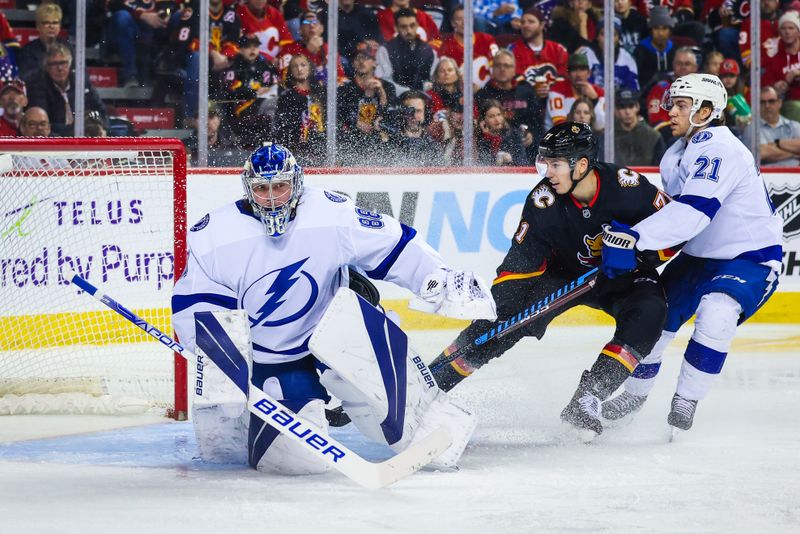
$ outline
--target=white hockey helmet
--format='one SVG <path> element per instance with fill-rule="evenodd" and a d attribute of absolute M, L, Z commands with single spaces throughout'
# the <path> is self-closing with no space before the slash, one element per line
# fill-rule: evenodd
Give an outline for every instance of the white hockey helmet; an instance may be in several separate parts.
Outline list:
<path fill-rule="evenodd" d="M 727 92 L 725 87 L 717 76 L 712 74 L 691 73 L 678 78 L 671 84 L 669 91 L 665 93 L 662 107 L 667 111 L 671 109 L 674 99 L 678 97 L 686 97 L 692 100 L 691 112 L 689 117 L 690 125 L 696 128 L 704 126 L 713 120 L 722 117 L 727 104 Z M 702 123 L 695 123 L 693 119 L 695 114 L 700 108 L 704 102 L 709 102 L 713 109 L 708 119 Z"/>

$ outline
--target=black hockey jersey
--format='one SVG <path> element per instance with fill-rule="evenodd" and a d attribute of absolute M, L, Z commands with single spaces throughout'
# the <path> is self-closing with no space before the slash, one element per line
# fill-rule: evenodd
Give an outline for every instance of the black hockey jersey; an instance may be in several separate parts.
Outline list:
<path fill-rule="evenodd" d="M 629 169 L 606 163 L 597 163 L 594 172 L 598 180 L 597 192 L 588 206 L 583 206 L 570 195 L 557 195 L 545 178 L 527 196 L 519 225 L 512 239 L 511 247 L 499 268 L 493 285 L 516 280 L 532 280 L 550 268 L 559 268 L 569 275 L 576 277 L 598 266 L 601 259 L 603 225 L 615 220 L 624 224 L 633 225 L 660 209 L 669 201 L 669 197 L 649 182 L 647 178 Z M 651 267 L 669 258 L 671 251 L 660 251 L 641 258 Z M 592 179 L 591 175 L 584 179 Z"/>

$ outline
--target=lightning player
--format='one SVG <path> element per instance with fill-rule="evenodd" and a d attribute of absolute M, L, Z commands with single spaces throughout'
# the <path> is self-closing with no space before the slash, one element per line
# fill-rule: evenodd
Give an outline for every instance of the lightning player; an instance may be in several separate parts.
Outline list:
<path fill-rule="evenodd" d="M 389 217 L 357 208 L 349 199 L 335 193 L 303 186 L 303 172 L 289 151 L 279 145 L 268 144 L 254 152 L 246 162 L 242 177 L 246 197 L 203 217 L 189 232 L 188 269 L 176 284 L 173 299 L 174 326 L 182 342 L 195 350 L 195 312 L 244 308 L 249 316 L 252 345 L 252 382 L 306 419 L 325 429 L 324 402 L 329 398 L 317 372 L 317 363 L 309 348 L 309 339 L 338 288 L 347 284 L 347 265 L 363 269 L 371 278 L 391 281 L 420 294 L 426 304 L 439 313 L 453 316 L 494 317 L 494 305 L 483 282 L 466 273 L 450 271 L 438 254 L 416 235 L 416 231 Z M 248 417 L 243 402 L 234 407 L 205 401 L 199 409 L 196 401 L 193 414 L 201 457 L 213 461 L 247 461 L 254 468 L 292 474 L 323 471 L 326 466 L 256 417 Z M 331 373 L 337 369 L 323 369 L 328 384 L 344 386 Z M 350 414 L 356 422 L 364 419 Z M 362 407 L 370 401 L 361 399 Z"/>
<path fill-rule="evenodd" d="M 602 414 L 609 419 L 620 419 L 641 407 L 652 387 L 665 349 L 681 325 L 696 313 L 693 333 L 687 347 L 667 422 L 676 429 L 687 430 L 691 427 L 698 402 L 708 394 L 716 376 L 720 373 L 738 325 L 754 314 L 769 298 L 776 288 L 782 256 L 782 221 L 775 211 L 752 155 L 722 122 L 727 99 L 725 87 L 715 75 L 689 74 L 677 79 L 671 86 L 663 105 L 669 112 L 672 135 L 681 139 L 672 145 L 661 160 L 660 171 L 666 190 L 675 200 L 659 212 L 634 225 L 614 222 L 603 236 L 602 269 L 610 278 L 637 268 L 636 256 L 641 251 L 658 249 L 686 242 L 681 255 L 666 266 L 661 278 L 666 291 L 669 310 L 663 333 L 653 351 L 643 360 L 625 384 L 625 392 L 603 404 Z"/>
<path fill-rule="evenodd" d="M 588 124 L 565 122 L 550 129 L 541 140 L 536 166 L 542 179 L 527 197 L 519 226 L 493 283 L 492 293 L 498 306 L 499 323 L 506 320 L 599 264 L 603 225 L 614 219 L 623 219 L 633 224 L 651 215 L 667 202 L 668 198 L 645 178 L 629 169 L 597 161 L 598 147 Z M 575 395 L 561 415 L 563 421 L 599 434 L 603 430 L 598 407 L 630 374 L 640 359 L 649 353 L 658 338 L 666 312 L 664 298 L 653 266 L 659 263 L 658 256 L 650 254 L 636 274 L 611 282 L 603 279 L 588 293 L 567 304 L 558 313 L 578 304 L 600 309 L 616 319 L 616 330 L 590 369 L 584 372 Z M 448 356 L 457 348 L 464 346 L 493 326 L 489 321 L 474 321 L 430 366 L 440 387 L 446 392 L 492 359 L 501 355 L 525 336 L 542 337 L 554 315 L 550 314 L 500 338 L 488 342 L 479 348 L 471 347 L 463 356 L 451 361 Z"/>

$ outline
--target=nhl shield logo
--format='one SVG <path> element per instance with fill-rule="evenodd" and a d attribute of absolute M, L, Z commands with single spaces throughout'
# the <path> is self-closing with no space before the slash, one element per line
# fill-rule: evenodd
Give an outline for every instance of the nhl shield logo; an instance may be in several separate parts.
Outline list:
<path fill-rule="evenodd" d="M 783 231 L 784 239 L 789 240 L 800 235 L 800 185 L 789 186 L 787 183 L 780 187 L 770 187 L 769 191 L 769 195 L 776 210 L 783 220 Z"/>

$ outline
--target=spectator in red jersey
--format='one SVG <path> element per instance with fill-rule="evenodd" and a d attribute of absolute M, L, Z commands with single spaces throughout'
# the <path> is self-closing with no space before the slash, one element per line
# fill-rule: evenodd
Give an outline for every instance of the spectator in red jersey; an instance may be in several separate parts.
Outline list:
<path fill-rule="evenodd" d="M 110 14 L 107 32 L 109 43 L 108 52 L 118 52 L 122 66 L 120 77 L 123 87 L 133 87 L 150 82 L 152 66 L 156 51 L 167 42 L 166 30 L 170 13 L 177 7 L 173 2 L 161 2 L 157 4 L 151 0 L 109 0 L 108 9 Z"/>
<path fill-rule="evenodd" d="M 582 46 L 588 46 L 596 39 L 598 26 L 602 25 L 602 16 L 600 12 L 592 7 L 591 0 L 568 0 L 567 4 L 555 7 L 550 16 L 551 23 L 548 35 L 555 37 L 564 45 L 570 54 Z"/>
<path fill-rule="evenodd" d="M 647 17 L 636 9 L 632 9 L 631 0 L 614 0 L 615 17 L 620 20 L 620 45 L 632 55 L 640 41 L 649 35 L 649 31 Z"/>
<path fill-rule="evenodd" d="M 3 114 L 0 118 L 0 137 L 11 137 L 20 135 L 19 128 L 24 109 L 28 103 L 25 83 L 21 80 L 13 80 L 0 87 L 0 106 L 3 110 Z"/>
<path fill-rule="evenodd" d="M 557 82 L 550 88 L 545 124 L 545 130 L 568 119 L 567 115 L 573 104 L 578 98 L 585 98 L 592 102 L 596 118 L 594 127 L 599 130 L 604 129 L 605 123 L 604 100 L 604 92 L 602 88 L 589 82 L 590 72 L 588 60 L 584 54 L 576 53 L 569 56 L 568 67 L 568 79 Z"/>
<path fill-rule="evenodd" d="M 434 52 L 430 45 L 423 41 L 417 33 L 417 18 L 412 10 L 403 8 L 394 13 L 398 35 L 378 49 L 376 75 L 381 78 L 394 83 L 397 93 L 401 94 L 409 89 L 422 90 L 426 82 L 430 80 L 430 75 L 434 61 Z"/>
<path fill-rule="evenodd" d="M 325 129 L 325 87 L 316 80 L 313 74 L 313 65 L 305 55 L 295 55 L 290 62 L 286 82 L 286 90 L 281 93 L 278 100 L 275 118 L 275 140 L 289 149 L 303 166 L 319 166 L 324 163 L 326 152 Z"/>
<path fill-rule="evenodd" d="M 281 48 L 294 41 L 281 12 L 273 7 L 267 5 L 267 0 L 248 0 L 238 6 L 237 10 L 242 26 L 242 33 L 247 36 L 256 36 L 260 42 L 260 51 L 268 60 L 273 61 L 277 58 Z"/>
<path fill-rule="evenodd" d="M 650 29 L 651 35 L 641 41 L 634 51 L 634 58 L 637 63 L 639 82 L 642 92 L 646 94 L 661 74 L 669 72 L 675 52 L 671 36 L 671 32 L 675 22 L 667 9 L 662 7 L 657 7 L 652 10 L 648 22 Z"/>
<path fill-rule="evenodd" d="M 59 42 L 73 49 L 66 40 L 59 38 L 63 16 L 60 6 L 51 3 L 39 5 L 35 14 L 38 39 L 32 40 L 20 49 L 17 58 L 20 78 L 27 79 L 40 70 L 46 49 L 54 43 Z"/>
<path fill-rule="evenodd" d="M 51 125 L 47 111 L 40 107 L 32 106 L 26 110 L 20 122 L 20 135 L 26 137 L 49 137 L 51 134 Z"/>
<path fill-rule="evenodd" d="M 782 113 L 791 120 L 800 120 L 800 14 L 796 11 L 788 11 L 779 18 L 779 28 L 781 40 L 779 44 L 778 51 L 774 57 L 763 59 L 764 73 L 762 77 L 762 85 L 773 85 L 784 101 Z"/>
<path fill-rule="evenodd" d="M 52 131 L 59 136 L 72 136 L 74 131 L 75 88 L 74 75 L 72 68 L 72 53 L 66 45 L 59 43 L 54 43 L 47 49 L 44 59 L 44 71 L 34 75 L 28 83 L 28 98 L 30 106 L 37 106 L 45 109 L 52 124 Z M 83 97 L 86 111 L 95 111 L 106 121 L 106 108 L 97 92 L 90 83 L 87 75 L 85 93 Z"/>
<path fill-rule="evenodd" d="M 232 129 L 239 139 L 242 147 L 251 148 L 258 146 L 269 138 L 272 112 L 273 114 L 279 78 L 277 69 L 259 53 L 261 43 L 257 37 L 251 36 L 239 39 L 239 52 L 233 63 L 232 67 L 225 75 L 227 85 L 226 100 L 233 100 L 233 106 L 229 114 Z"/>
<path fill-rule="evenodd" d="M 502 104 L 495 99 L 482 100 L 478 107 L 479 111 L 478 124 L 480 130 L 477 145 L 478 162 L 483 165 L 495 166 L 523 166 L 529 163 L 523 143 L 523 132 L 518 128 L 514 128 L 506 119 Z"/>
<path fill-rule="evenodd" d="M 502 105 L 507 119 L 511 126 L 523 132 L 523 143 L 527 150 L 528 161 L 534 161 L 539 141 L 544 133 L 544 105 L 547 98 L 538 96 L 534 88 L 523 80 L 517 80 L 515 76 L 515 64 L 513 54 L 507 50 L 501 50 L 494 57 L 491 78 L 487 85 L 475 94 L 475 100 L 479 105 L 481 101 L 492 99 L 499 101 Z"/>
<path fill-rule="evenodd" d="M 358 45 L 366 41 L 368 45 L 377 49 L 383 39 L 376 17 L 372 10 L 362 6 L 355 0 L 339 0 L 338 31 L 337 35 L 339 50 L 345 64 L 345 73 L 352 77 L 353 63 L 356 57 Z M 327 2 L 318 13 L 320 19 L 327 33 Z M 327 35 L 324 40 L 328 41 Z"/>
<path fill-rule="evenodd" d="M 762 57 L 762 63 L 767 57 L 772 57 L 777 53 L 780 40 L 778 22 L 780 14 L 778 0 L 761 0 L 761 14 L 760 33 Z M 738 39 L 741 57 L 745 66 L 749 68 L 751 52 L 750 31 L 750 19 L 748 15 L 742 22 L 740 26 L 739 41 Z"/>
<path fill-rule="evenodd" d="M 484 86 L 489 79 L 492 59 L 499 49 L 493 37 L 486 33 L 475 31 L 473 41 L 473 84 L 479 88 Z M 438 51 L 438 57 L 448 57 L 454 59 L 458 67 L 462 67 L 464 54 L 464 6 L 458 6 L 451 12 L 451 21 L 454 31 L 452 36 L 442 41 Z"/>
<path fill-rule="evenodd" d="M 520 28 L 521 38 L 513 43 L 509 47 L 515 58 L 517 74 L 524 76 L 528 83 L 536 86 L 540 97 L 546 97 L 548 88 L 558 79 L 567 75 L 568 52 L 561 44 L 544 38 L 544 28 L 546 20 L 539 8 L 528 8 L 522 15 Z"/>
<path fill-rule="evenodd" d="M 312 12 L 305 12 L 301 17 L 300 33 L 302 41 L 297 41 L 281 47 L 279 65 L 281 76 L 285 80 L 289 63 L 294 55 L 301 54 L 307 57 L 314 67 L 314 76 L 325 85 L 327 77 L 327 66 L 328 46 L 323 40 L 323 28 L 316 14 Z M 337 57 L 337 83 L 342 84 L 346 78 L 340 57 Z"/>
<path fill-rule="evenodd" d="M 341 144 L 340 158 L 343 165 L 365 165 L 371 155 L 377 153 L 381 140 L 379 126 L 383 113 L 396 99 L 394 84 L 375 77 L 377 47 L 365 41 L 358 49 L 354 61 L 354 72 L 352 80 L 344 83 L 337 91 L 337 106 Z"/>
<path fill-rule="evenodd" d="M 440 32 L 435 22 L 425 11 L 411 7 L 411 0 L 391 0 L 391 6 L 378 12 L 377 20 L 385 43 L 396 37 L 399 31 L 396 25 L 395 17 L 397 12 L 402 9 L 409 9 L 413 12 L 417 22 L 417 32 L 421 40 L 427 42 L 437 42 L 440 38 Z"/>

